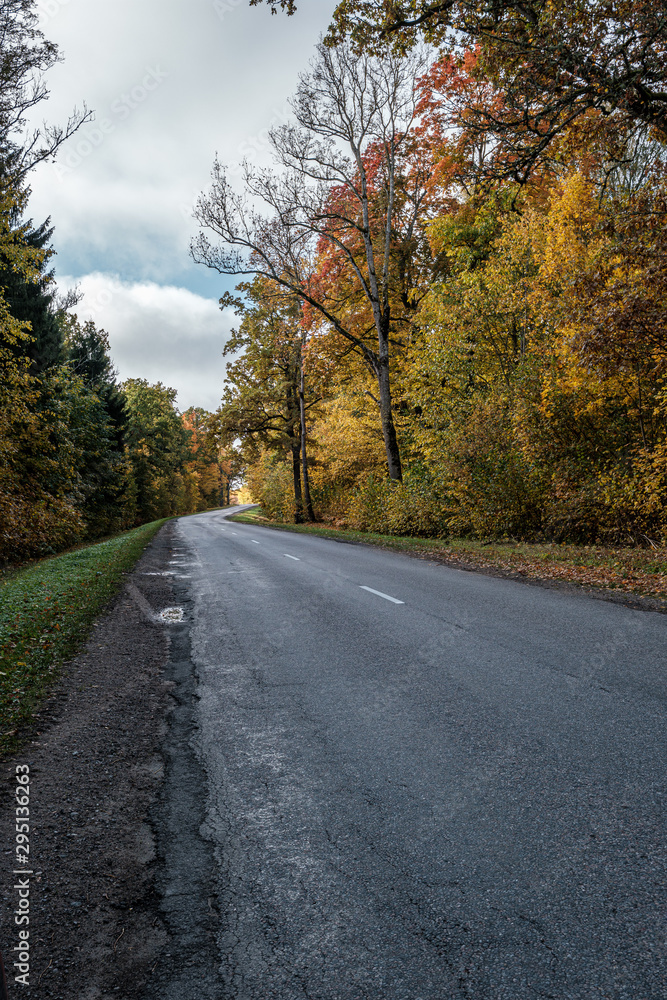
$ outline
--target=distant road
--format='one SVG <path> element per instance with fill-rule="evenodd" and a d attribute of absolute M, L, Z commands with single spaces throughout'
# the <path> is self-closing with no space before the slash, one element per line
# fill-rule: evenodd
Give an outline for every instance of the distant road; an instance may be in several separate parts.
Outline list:
<path fill-rule="evenodd" d="M 666 1000 L 664 804 L 666 752 L 667 618 L 560 591 L 463 572 L 380 549 L 230 522 L 215 512 L 180 520 L 180 565 L 194 599 L 193 654 L 199 681 L 199 750 L 210 780 L 206 833 L 216 844 L 221 967 L 217 997 L 247 1000 L 530 1000 Z"/>

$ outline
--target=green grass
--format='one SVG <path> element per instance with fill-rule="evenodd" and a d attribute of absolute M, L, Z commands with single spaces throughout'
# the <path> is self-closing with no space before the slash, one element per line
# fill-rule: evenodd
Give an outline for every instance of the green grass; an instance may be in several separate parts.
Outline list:
<path fill-rule="evenodd" d="M 52 686 L 62 664 L 79 650 L 89 634 L 92 623 L 117 590 L 123 573 L 131 569 L 157 531 L 167 521 L 158 520 L 94 545 L 82 547 L 37 563 L 7 575 L 0 583 L 0 756 L 12 751 L 20 745 L 22 728 L 28 724 L 39 702 Z"/>
<path fill-rule="evenodd" d="M 535 579 L 557 580 L 582 586 L 621 591 L 656 598 L 663 603 L 667 598 L 667 553 L 666 549 L 615 548 L 561 544 L 506 541 L 484 541 L 461 538 L 436 539 L 396 536 L 314 525 L 297 525 L 270 521 L 256 508 L 229 518 L 247 524 L 260 524 L 277 529 L 317 535 L 338 540 L 375 545 L 387 549 L 400 551 L 469 569 Z"/>

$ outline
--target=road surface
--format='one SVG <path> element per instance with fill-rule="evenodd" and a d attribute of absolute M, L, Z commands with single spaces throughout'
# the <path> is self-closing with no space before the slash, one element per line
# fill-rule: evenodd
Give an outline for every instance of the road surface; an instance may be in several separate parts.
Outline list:
<path fill-rule="evenodd" d="M 203 834 L 215 859 L 209 878 L 217 929 L 218 967 L 203 974 L 194 996 L 250 1000 L 473 1000 L 665 1000 L 666 994 L 664 845 L 666 617 L 561 591 L 461 571 L 369 547 L 230 522 L 219 511 L 182 519 L 172 569 L 192 599 L 192 660 L 197 681 L 196 752 L 206 776 Z"/>

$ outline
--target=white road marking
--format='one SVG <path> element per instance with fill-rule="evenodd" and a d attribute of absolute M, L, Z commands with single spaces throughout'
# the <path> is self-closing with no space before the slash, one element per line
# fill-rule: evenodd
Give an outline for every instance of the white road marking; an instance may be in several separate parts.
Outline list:
<path fill-rule="evenodd" d="M 237 535 L 238 533 L 234 531 L 230 532 L 234 535 Z"/>
<path fill-rule="evenodd" d="M 300 561 L 300 559 L 291 555 L 288 554 L 284 554 L 285 557 L 295 561 Z"/>
<path fill-rule="evenodd" d="M 260 542 L 254 539 L 251 539 L 251 541 L 255 544 L 260 544 Z"/>
<path fill-rule="evenodd" d="M 363 589 L 384 599 L 396 604 L 404 604 L 404 602 L 384 593 L 378 591 L 366 586 L 360 585 L 360 589 Z"/>

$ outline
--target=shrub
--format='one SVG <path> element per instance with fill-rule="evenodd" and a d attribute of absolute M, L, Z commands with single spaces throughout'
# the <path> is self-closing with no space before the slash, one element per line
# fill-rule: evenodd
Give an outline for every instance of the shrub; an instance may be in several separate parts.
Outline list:
<path fill-rule="evenodd" d="M 254 501 L 260 504 L 266 517 L 278 521 L 293 521 L 295 516 L 292 477 L 292 473 L 288 463 L 281 461 L 279 456 L 266 452 L 248 469 L 246 476 L 247 485 Z"/>
<path fill-rule="evenodd" d="M 347 519 L 350 526 L 356 529 L 394 535 L 437 537 L 446 532 L 446 509 L 442 493 L 434 479 L 423 469 L 406 470 L 403 483 L 392 483 L 388 478 L 370 475 L 352 494 Z"/>

